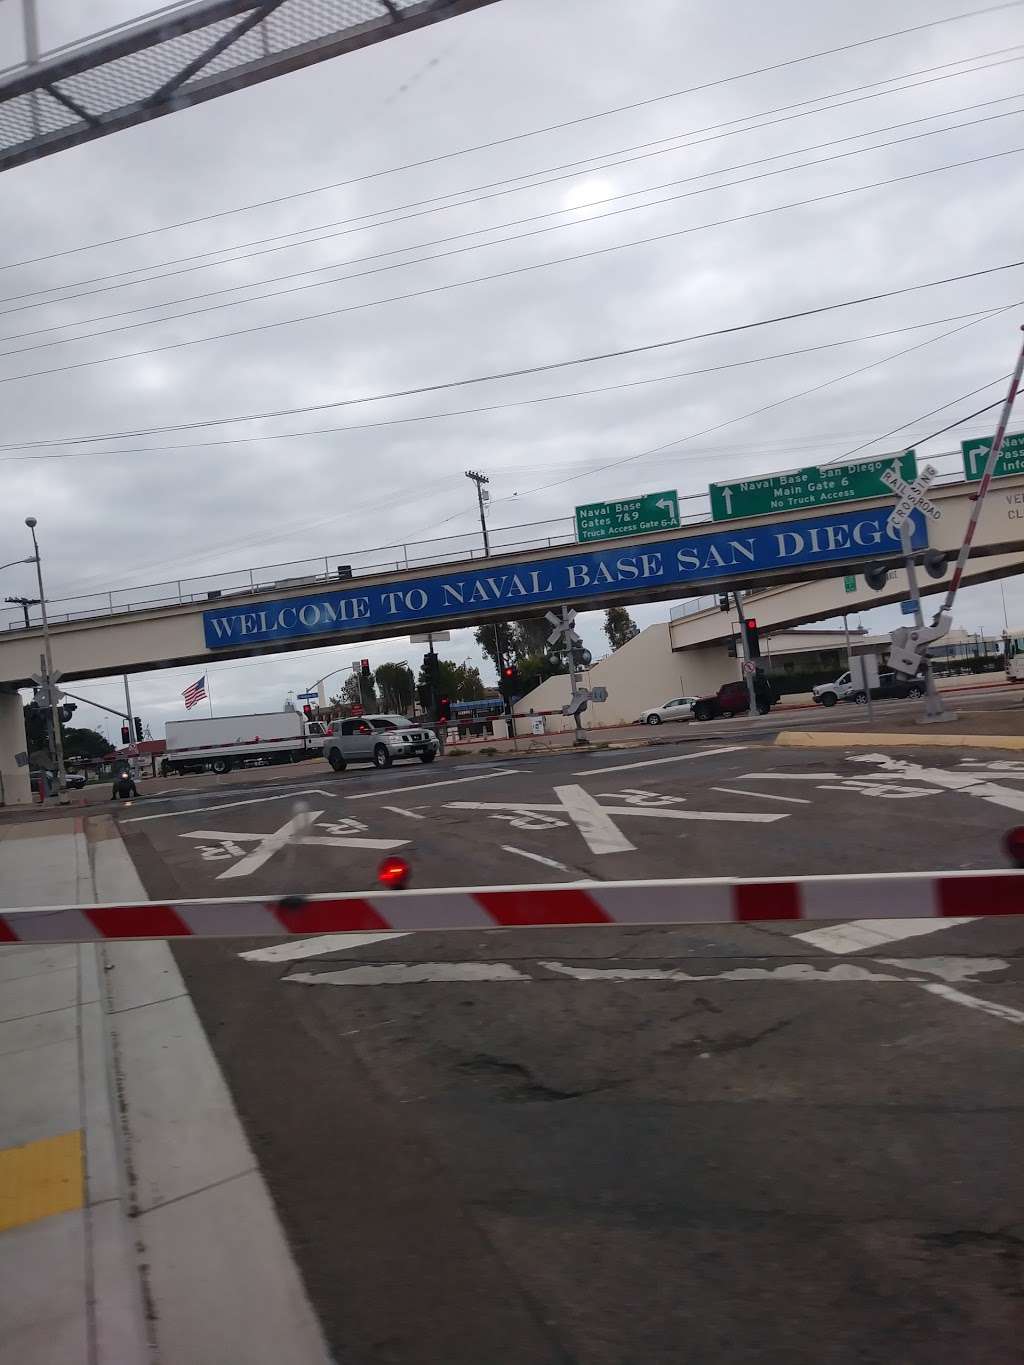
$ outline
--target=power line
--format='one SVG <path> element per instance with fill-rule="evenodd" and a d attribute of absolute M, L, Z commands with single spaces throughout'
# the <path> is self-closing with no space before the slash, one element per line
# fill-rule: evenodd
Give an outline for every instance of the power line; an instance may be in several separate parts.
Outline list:
<path fill-rule="evenodd" d="M 589 472 L 597 473 L 629 463 L 711 433 L 759 415 L 795 400 L 813 394 L 913 352 L 964 329 L 956 328 L 950 332 L 898 352 L 793 394 L 787 395 L 766 405 L 645 451 L 609 462 Z M 572 482 L 585 475 L 576 475 L 568 478 L 554 481 L 529 490 L 521 496 L 527 496 Z M 1020 306 L 1022 301 L 1017 301 L 995 311 L 1001 313 Z M 507 497 L 492 500 L 496 502 L 513 500 Z M 966 327 L 978 324 L 969 322 Z"/>
<path fill-rule="evenodd" d="M 0 342 L 65 331 L 69 328 L 121 318 L 221 296 L 339 268 L 343 268 L 454 242 L 571 213 L 576 210 L 563 208 L 390 249 L 382 252 L 291 272 L 249 284 L 236 284 L 182 298 L 141 305 L 117 312 L 2 336 Z M 669 196 L 646 203 L 629 205 L 587 218 L 551 224 L 539 232 L 553 232 L 581 227 L 623 214 L 647 210 L 680 200 L 716 192 L 762 179 L 772 178 L 932 137 L 1024 114 L 1021 108 L 910 135 L 754 175 Z M 1006 96 L 868 131 L 786 151 L 592 201 L 583 207 L 589 209 L 699 180 L 757 166 L 928 121 L 934 118 L 971 111 L 1024 98 L 1024 92 L 1019 91 Z M 506 244 L 537 233 L 529 233 L 469 244 L 454 251 L 407 261 L 322 281 L 314 280 L 302 285 L 249 298 L 228 300 L 202 312 L 253 304 L 291 293 L 343 284 L 351 280 Z M 153 326 L 194 314 L 180 313 L 80 335 L 66 337 L 0 352 L 0 357 L 21 354 L 58 345 L 63 345 L 140 326 Z"/>
<path fill-rule="evenodd" d="M 21 450 L 38 447 L 125 439 L 244 422 L 305 414 L 389 400 L 420 396 L 479 383 L 519 378 L 575 366 L 628 357 L 693 342 L 713 339 L 816 316 L 946 285 L 978 279 L 1024 267 L 1022 259 L 1007 263 L 842 300 L 836 302 L 646 344 L 577 356 L 562 360 L 467 376 L 457 379 L 358 397 L 290 408 L 240 414 L 208 420 L 84 436 L 79 435 L 0 445 L 2 450 Z"/>
<path fill-rule="evenodd" d="M 502 402 L 446 412 L 385 419 L 371 422 L 172 445 L 92 450 L 80 450 L 0 456 L 0 463 L 40 460 L 44 461 L 175 452 L 180 454 L 195 450 L 295 439 L 412 424 L 550 403 L 578 397 L 591 396 L 717 373 L 778 360 L 792 358 L 967 319 L 983 320 L 1000 312 L 1002 308 L 991 308 L 913 324 L 864 335 L 696 369 L 524 399 Z M 0 449 L 16 449 L 16 446 L 0 446 Z M 39 442 L 31 445 L 55 444 Z"/>
<path fill-rule="evenodd" d="M 974 396 L 997 383 L 1002 383 L 1011 377 L 1011 372 L 974 389 L 952 401 L 932 409 L 921 415 L 863 443 L 830 463 L 837 463 L 876 443 L 900 432 L 930 417 Z M 916 438 L 914 445 L 922 445 L 1001 405 L 1005 398 L 1000 398 L 994 402 L 943 427 L 927 436 Z"/>
<path fill-rule="evenodd" d="M 1008 52 L 1020 52 L 1020 44 L 958 61 L 899 75 L 882 82 L 875 82 L 758 112 L 745 117 L 703 127 L 604 153 L 577 161 L 540 169 L 518 176 L 485 183 L 352 217 L 256 239 L 201 253 L 188 255 L 130 269 L 2 297 L 0 303 L 29 299 L 38 300 L 0 311 L 0 316 L 122 289 L 207 269 L 211 269 L 264 255 L 295 249 L 353 233 L 391 226 L 414 218 L 470 206 L 509 194 L 532 190 L 573 177 L 584 168 L 588 174 L 675 152 L 690 150 L 708 143 L 828 112 L 866 101 L 1010 64 L 1024 59 L 1018 56 L 949 73 L 948 67 L 990 56 L 1001 56 Z M 927 74 L 937 70 L 947 71 L 945 75 L 884 90 L 876 88 L 913 75 Z M 124 277 L 167 266 L 197 261 L 202 263 L 130 280 Z M 242 251 L 249 246 L 264 247 L 266 243 L 284 243 L 217 261 L 208 259 L 230 251 Z M 871 89 L 871 94 L 811 109 L 806 106 Z M 643 154 L 595 165 L 591 163 L 627 152 L 639 152 Z M 337 232 L 327 232 L 315 237 L 303 236 L 303 240 L 290 242 L 285 239 L 320 231 L 324 228 L 339 228 Z M 68 295 L 62 291 L 90 284 L 101 284 L 101 288 Z M 768 117 L 783 113 L 784 117 L 757 124 L 751 120 Z M 463 195 L 475 195 L 447 205 L 441 201 Z M 687 136 L 696 140 L 671 146 L 663 146 Z M 546 175 L 556 171 L 565 171 L 546 180 L 534 180 L 535 176 Z M 39 299 L 39 295 L 61 293 L 60 299 Z M 943 115 L 935 113 L 910 122 L 923 122 Z M 490 194 L 476 194 L 482 190 L 491 190 L 501 186 L 510 186 Z M 384 213 L 404 214 L 403 217 L 381 218 Z M 853 140 L 871 134 L 866 132 L 845 140 Z M 711 137 L 697 138 L 700 133 L 713 133 Z M 121 284 L 104 284 L 112 280 L 121 280 Z M 533 180 L 531 184 L 517 184 L 525 180 Z M 366 222 L 377 217 L 381 222 Z M 787 113 L 791 110 L 803 110 L 799 113 Z M 409 208 L 420 212 L 405 213 Z M 750 126 L 735 127 L 742 123 Z"/>
<path fill-rule="evenodd" d="M 649 245 L 725 225 L 757 219 L 794 208 L 805 207 L 859 193 L 1021 153 L 1024 147 L 1017 147 L 846 189 L 710 222 L 550 260 L 514 267 L 487 275 L 445 284 L 293 318 L 274 321 L 204 337 L 168 343 L 114 356 L 97 358 L 0 378 L 0 384 L 9 384 L 31 378 L 63 373 L 230 338 L 273 330 L 277 328 L 368 309 L 385 304 L 432 296 L 449 290 L 523 275 L 537 270 L 599 257 L 633 247 Z M 194 314 L 180 314 L 171 321 Z"/>
<path fill-rule="evenodd" d="M 1019 8 L 1024 0 L 1004 0 L 997 4 L 959 13 L 736 73 L 677 90 L 499 138 L 327 184 L 136 232 L 1 265 L 0 270 L 7 270 L 109 245 L 120 244 L 174 229 L 211 221 L 233 214 L 276 205 L 313 194 L 350 186 L 404 171 L 435 165 L 448 160 L 573 127 L 599 119 L 651 106 L 668 100 L 706 91 L 727 84 L 787 69 L 813 61 L 918 33 L 946 25 Z"/>

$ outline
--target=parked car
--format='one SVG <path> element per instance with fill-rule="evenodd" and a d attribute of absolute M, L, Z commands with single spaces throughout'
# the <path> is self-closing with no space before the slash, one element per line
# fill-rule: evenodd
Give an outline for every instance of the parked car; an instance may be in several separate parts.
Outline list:
<path fill-rule="evenodd" d="M 439 743 L 432 731 L 399 715 L 382 714 L 353 717 L 332 723 L 324 745 L 323 754 L 335 772 L 343 771 L 348 763 L 369 762 L 380 768 L 389 767 L 396 759 L 417 758 L 424 763 L 433 762 L 439 751 Z"/>
<path fill-rule="evenodd" d="M 680 697 L 669 700 L 657 707 L 647 709 L 641 712 L 639 723 L 654 725 L 669 721 L 688 721 L 692 719 L 693 707 L 697 699 L 692 697 Z"/>
<path fill-rule="evenodd" d="M 922 697 L 925 691 L 925 683 L 921 677 L 907 677 L 891 672 L 879 673 L 879 684 L 869 690 L 872 699 L 909 699 Z M 866 704 L 868 697 L 867 690 L 860 688 L 856 690 L 850 689 L 844 699 L 852 703 Z"/>
<path fill-rule="evenodd" d="M 66 784 L 68 788 L 80 789 L 85 787 L 87 781 L 85 773 L 68 771 L 66 774 Z"/>
<path fill-rule="evenodd" d="M 834 706 L 838 701 L 846 699 L 853 686 L 851 675 L 849 671 L 843 674 L 833 682 L 818 684 L 811 689 L 814 702 L 827 707 Z"/>
<path fill-rule="evenodd" d="M 750 708 L 748 690 L 745 680 L 736 680 L 722 685 L 714 695 L 696 699 L 693 708 L 693 717 L 699 721 L 709 720 L 716 717 L 727 718 L 740 714 L 748 713 Z M 760 674 L 755 681 L 755 692 L 758 714 L 767 714 L 778 699 L 778 694 L 770 681 Z"/>

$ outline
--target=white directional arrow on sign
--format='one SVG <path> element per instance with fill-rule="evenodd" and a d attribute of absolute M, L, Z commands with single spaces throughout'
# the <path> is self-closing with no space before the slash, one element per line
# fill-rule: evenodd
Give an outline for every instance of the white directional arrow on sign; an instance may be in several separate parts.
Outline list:
<path fill-rule="evenodd" d="M 670 513 L 675 510 L 675 505 L 670 499 L 659 499 L 654 505 L 658 508 Z"/>
<path fill-rule="evenodd" d="M 732 504 L 733 492 L 730 487 L 724 486 L 721 490 L 723 501 L 724 501 L 727 515 L 731 515 L 732 511 Z"/>

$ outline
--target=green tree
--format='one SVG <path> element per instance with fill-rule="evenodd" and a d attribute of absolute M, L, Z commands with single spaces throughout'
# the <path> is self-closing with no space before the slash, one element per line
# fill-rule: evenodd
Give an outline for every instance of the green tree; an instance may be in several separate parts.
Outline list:
<path fill-rule="evenodd" d="M 365 711 L 369 713 L 376 712 L 379 708 L 373 678 L 365 679 L 355 673 L 351 673 L 345 681 L 339 696 L 332 698 L 332 704 L 344 706 L 362 705 Z"/>
<path fill-rule="evenodd" d="M 438 665 L 439 695 L 447 698 L 451 701 L 466 701 L 482 699 L 487 693 L 478 668 L 474 665 L 464 663 L 457 664 L 449 660 L 439 658 Z M 417 681 L 420 701 L 425 706 L 429 705 L 427 669 L 421 666 Z"/>
<path fill-rule="evenodd" d="M 386 662 L 377 667 L 374 673 L 374 684 L 383 711 L 405 714 L 413 702 L 415 683 L 413 672 L 406 662 Z"/>
<path fill-rule="evenodd" d="M 488 623 L 477 628 L 474 633 L 475 640 L 498 672 L 498 648 L 505 657 L 516 652 L 512 624 L 507 622 Z"/>
<path fill-rule="evenodd" d="M 66 757 L 100 758 L 111 752 L 112 746 L 103 735 L 91 729 L 68 727 L 63 732 L 64 749 Z"/>
<path fill-rule="evenodd" d="M 612 649 L 617 650 L 639 634 L 639 628 L 624 606 L 614 606 L 607 609 L 605 618 L 604 631 Z"/>

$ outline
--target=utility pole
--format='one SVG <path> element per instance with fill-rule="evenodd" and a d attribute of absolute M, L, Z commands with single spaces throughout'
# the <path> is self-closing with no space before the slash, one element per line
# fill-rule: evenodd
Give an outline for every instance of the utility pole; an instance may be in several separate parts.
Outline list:
<path fill-rule="evenodd" d="M 40 554 L 35 531 L 38 519 L 30 516 L 24 520 L 32 535 L 44 640 L 44 650 L 43 663 L 49 702 L 58 780 L 58 803 L 64 805 L 69 804 L 64 757 L 58 691 L 54 678 L 51 641 L 43 584 Z"/>
<path fill-rule="evenodd" d="M 489 478 L 481 473 L 473 470 L 467 470 L 464 475 L 475 483 L 477 492 L 479 513 L 483 537 L 485 558 L 490 556 L 489 538 L 485 512 L 485 502 L 489 501 L 489 496 L 483 487 L 489 483 Z"/>
<path fill-rule="evenodd" d="M 26 629 L 30 628 L 29 606 L 39 604 L 39 599 L 35 599 L 17 596 L 9 596 L 4 599 L 6 603 L 20 605 L 23 611 L 25 626 Z"/>

